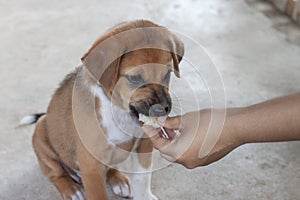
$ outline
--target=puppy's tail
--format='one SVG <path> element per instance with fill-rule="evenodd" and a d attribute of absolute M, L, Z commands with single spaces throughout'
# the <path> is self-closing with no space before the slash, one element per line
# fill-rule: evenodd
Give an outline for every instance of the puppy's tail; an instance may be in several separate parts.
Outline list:
<path fill-rule="evenodd" d="M 24 126 L 33 124 L 37 122 L 39 118 L 46 114 L 47 113 L 38 113 L 34 114 L 28 115 L 22 118 L 19 123 L 19 126 Z"/>

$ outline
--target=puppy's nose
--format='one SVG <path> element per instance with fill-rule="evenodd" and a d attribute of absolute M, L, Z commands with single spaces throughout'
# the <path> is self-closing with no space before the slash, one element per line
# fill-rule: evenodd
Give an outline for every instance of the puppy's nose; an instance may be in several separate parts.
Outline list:
<path fill-rule="evenodd" d="M 167 113 L 169 109 L 170 108 L 166 108 L 164 107 L 160 104 L 155 104 L 151 106 L 149 110 L 149 116 L 154 117 L 165 116 Z"/>

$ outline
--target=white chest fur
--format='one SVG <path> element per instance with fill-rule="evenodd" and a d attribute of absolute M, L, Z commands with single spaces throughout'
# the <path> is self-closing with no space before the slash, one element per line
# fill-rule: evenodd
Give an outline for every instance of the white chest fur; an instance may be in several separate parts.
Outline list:
<path fill-rule="evenodd" d="M 102 117 L 102 125 L 106 130 L 107 137 L 108 141 L 113 142 L 111 143 L 118 144 L 130 140 L 134 137 L 141 137 L 143 134 L 141 127 L 132 119 L 129 113 L 115 105 L 110 101 L 104 93 L 102 88 L 97 85 L 90 87 L 93 94 L 100 99 L 101 104 L 99 112 Z"/>

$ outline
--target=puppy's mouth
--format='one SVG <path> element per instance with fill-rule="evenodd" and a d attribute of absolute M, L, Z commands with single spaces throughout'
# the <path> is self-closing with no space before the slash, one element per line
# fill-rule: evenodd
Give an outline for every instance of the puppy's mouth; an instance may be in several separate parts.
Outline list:
<path fill-rule="evenodd" d="M 134 106 L 130 105 L 129 108 L 130 111 L 130 115 L 134 121 L 135 121 L 141 125 L 142 125 L 140 121 L 139 120 L 139 114 L 140 114 L 136 108 Z"/>
<path fill-rule="evenodd" d="M 168 106 L 163 106 L 160 104 L 146 105 L 146 103 L 140 103 L 139 107 L 131 104 L 129 106 L 130 114 L 133 119 L 137 120 L 139 119 L 139 115 L 141 114 L 148 117 L 154 117 L 154 118 L 163 116 L 167 116 L 170 112 L 171 104 L 166 105 Z"/>
<path fill-rule="evenodd" d="M 159 136 L 167 140 L 172 140 L 176 137 L 181 135 L 180 131 L 179 130 L 171 129 L 164 127 L 157 123 L 157 117 L 165 117 L 165 119 L 167 118 L 167 114 L 165 112 L 165 115 L 161 116 L 160 115 L 156 116 L 152 116 L 150 110 L 149 113 L 151 114 L 146 115 L 138 111 L 134 106 L 130 106 L 130 113 L 133 119 L 137 123 L 141 126 L 146 125 L 151 126 L 154 128 L 159 128 L 160 130 L 158 133 Z"/>

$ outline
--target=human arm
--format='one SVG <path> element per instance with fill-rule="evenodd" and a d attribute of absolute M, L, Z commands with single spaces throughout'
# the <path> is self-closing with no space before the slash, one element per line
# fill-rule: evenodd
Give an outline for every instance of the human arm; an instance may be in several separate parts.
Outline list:
<path fill-rule="evenodd" d="M 236 108 L 230 108 L 226 109 L 226 117 L 222 131 L 215 145 L 209 153 L 204 157 L 199 158 L 199 152 L 210 123 L 213 112 L 219 112 L 215 109 L 209 109 L 188 113 L 181 116 L 171 117 L 167 119 L 163 126 L 170 129 L 178 129 L 182 132 L 181 136 L 172 141 L 161 138 L 157 133 L 158 130 L 147 126 L 143 127 L 144 131 L 150 136 L 155 147 L 160 150 L 162 156 L 169 160 L 182 164 L 188 168 L 194 168 L 200 166 L 207 165 L 220 159 L 239 146 L 246 143 L 261 142 L 272 142 L 300 140 L 300 93 L 274 99 L 246 107 Z M 191 131 L 192 127 L 197 127 L 196 131 Z M 200 116 L 199 120 L 195 122 L 196 116 Z"/>

